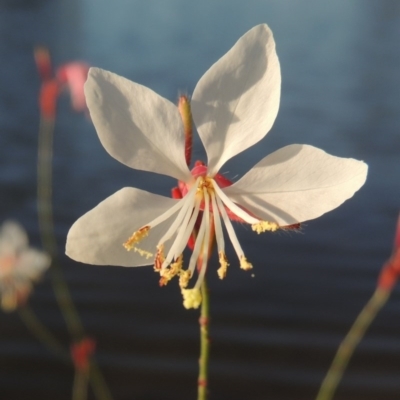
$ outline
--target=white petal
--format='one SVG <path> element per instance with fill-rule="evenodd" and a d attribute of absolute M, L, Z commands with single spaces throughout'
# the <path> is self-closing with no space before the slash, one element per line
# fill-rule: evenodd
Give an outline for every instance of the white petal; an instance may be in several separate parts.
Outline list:
<path fill-rule="evenodd" d="M 22 278 L 28 278 L 32 280 L 38 279 L 43 272 L 49 267 L 51 262 L 51 258 L 45 253 L 41 251 L 32 248 L 23 252 L 19 258 L 17 264 L 15 268 L 14 274 Z"/>
<path fill-rule="evenodd" d="M 264 137 L 273 125 L 279 108 L 281 77 L 279 63 L 275 50 L 275 44 L 272 33 L 266 24 L 262 24 L 253 28 L 240 38 L 234 46 L 205 73 L 196 86 L 192 98 L 192 110 L 193 118 L 208 155 L 209 172 L 212 177 L 227 160 L 251 146 Z"/>
<path fill-rule="evenodd" d="M 0 229 L 0 257 L 8 255 L 14 255 L 22 250 L 28 246 L 28 238 L 26 233 L 23 227 L 19 224 L 13 221 L 7 221 L 3 223 Z"/>
<path fill-rule="evenodd" d="M 122 245 L 134 232 L 150 222 L 157 216 L 162 214 L 175 205 L 178 200 L 171 199 L 134 188 L 124 188 L 109 197 L 102 202 L 75 222 L 68 233 L 66 247 L 66 254 L 74 260 L 90 264 L 103 265 L 136 266 L 149 265 L 153 263 L 153 257 L 148 259 L 133 251 L 127 251 Z M 137 247 L 154 254 L 159 240 L 164 235 L 170 224 L 170 219 L 149 230 L 149 236 L 138 243 Z"/>
<path fill-rule="evenodd" d="M 336 157 L 328 154 L 321 150 L 312 146 L 295 144 L 282 148 L 266 157 L 253 167 L 249 172 L 233 185 L 223 191 L 234 201 L 264 220 L 275 222 L 282 226 L 314 219 L 335 208 L 351 197 L 365 183 L 368 167 L 364 162 L 353 159 Z"/>
<path fill-rule="evenodd" d="M 180 115 L 176 106 L 151 90 L 145 87 L 110 72 L 96 68 L 91 68 L 85 86 L 86 101 L 94 124 L 101 142 L 110 155 L 132 168 L 164 174 L 185 181 L 191 178 L 185 160 L 184 139 L 183 126 Z"/>

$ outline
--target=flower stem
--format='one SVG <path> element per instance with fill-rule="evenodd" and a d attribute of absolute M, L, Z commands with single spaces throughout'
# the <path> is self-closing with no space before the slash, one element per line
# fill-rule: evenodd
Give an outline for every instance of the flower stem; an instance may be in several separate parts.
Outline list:
<path fill-rule="evenodd" d="M 346 368 L 355 349 L 365 335 L 366 331 L 380 310 L 386 303 L 391 293 L 390 290 L 383 289 L 378 287 L 355 321 L 349 332 L 340 345 L 329 369 L 322 383 L 319 391 L 315 400 L 331 400 L 340 382 Z"/>
<path fill-rule="evenodd" d="M 42 115 L 40 123 L 38 155 L 38 180 L 37 184 L 39 228 L 44 249 L 49 253 L 52 258 L 52 263 L 51 272 L 54 290 L 56 298 L 70 333 L 76 342 L 84 336 L 84 331 L 80 319 L 72 301 L 68 287 L 65 281 L 61 267 L 58 261 L 58 256 L 57 245 L 54 232 L 54 228 L 52 202 L 52 171 L 53 149 L 53 136 L 55 120 Z"/>
<path fill-rule="evenodd" d="M 201 314 L 199 319 L 200 331 L 200 351 L 199 366 L 198 389 L 198 400 L 207 400 L 208 376 L 209 348 L 209 297 L 208 288 L 206 283 L 206 279 L 204 279 L 201 288 L 202 299 L 201 310 Z"/>
<path fill-rule="evenodd" d="M 52 258 L 51 274 L 54 293 L 69 332 L 74 342 L 81 340 L 85 335 L 84 329 L 77 311 L 72 300 L 69 289 L 65 280 L 61 266 L 58 259 L 57 245 L 54 230 L 52 199 L 53 144 L 55 118 L 47 117 L 42 112 L 40 120 L 38 152 L 37 181 L 37 201 L 39 225 L 42 243 L 45 250 L 49 253 Z M 94 392 L 99 400 L 110 400 L 112 397 L 108 389 L 101 372 L 95 361 L 92 358 L 90 377 Z"/>
<path fill-rule="evenodd" d="M 63 359 L 64 361 L 69 362 L 71 361 L 68 353 L 53 335 L 40 321 L 35 314 L 31 308 L 27 305 L 18 308 L 18 312 L 21 319 L 34 336 L 51 351 L 57 356 Z"/>
<path fill-rule="evenodd" d="M 88 371 L 82 371 L 78 369 L 75 369 L 74 381 L 73 385 L 72 396 L 72 400 L 87 400 L 88 378 L 89 376 Z"/>
<path fill-rule="evenodd" d="M 110 391 L 104 380 L 103 376 L 97 363 L 95 363 L 92 358 L 90 365 L 90 379 L 94 393 L 96 398 L 100 400 L 111 400 L 113 399 Z"/>

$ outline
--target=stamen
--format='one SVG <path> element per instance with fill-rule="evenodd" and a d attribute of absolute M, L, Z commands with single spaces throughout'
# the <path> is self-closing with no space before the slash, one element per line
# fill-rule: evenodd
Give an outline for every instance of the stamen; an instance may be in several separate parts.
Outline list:
<path fill-rule="evenodd" d="M 191 234 L 199 212 L 201 199 L 196 198 L 194 212 L 192 207 L 187 208 L 185 217 L 180 226 L 177 236 L 174 241 L 162 266 L 164 268 L 168 265 L 177 254 L 181 254 L 186 246 L 188 240 Z"/>
<path fill-rule="evenodd" d="M 165 259 L 164 252 L 164 246 L 165 245 L 161 244 L 157 246 L 157 252 L 155 257 L 154 266 L 154 270 L 156 271 L 160 271 L 163 263 Z"/>
<path fill-rule="evenodd" d="M 133 250 L 143 256 L 149 258 L 153 256 L 152 253 L 141 249 L 134 246 L 149 235 L 149 229 L 153 228 L 166 220 L 174 214 L 183 207 L 188 204 L 186 196 L 181 200 L 175 203 L 176 204 L 161 215 L 148 224 L 144 226 L 132 234 L 132 235 L 123 245 L 128 251 Z M 190 198 L 196 190 L 199 179 L 198 178 L 195 185 L 191 188 L 187 194 Z"/>
<path fill-rule="evenodd" d="M 122 245 L 129 251 L 133 249 L 134 249 L 134 245 L 139 242 L 144 238 L 148 236 L 148 233 L 150 229 L 150 225 L 149 227 L 148 225 L 141 228 L 137 231 L 133 233 L 133 235 Z"/>
<path fill-rule="evenodd" d="M 203 220 L 205 217 L 205 223 L 206 225 L 204 238 L 202 242 L 202 263 L 198 278 L 194 288 L 200 288 L 204 278 L 208 263 L 208 256 L 210 245 L 210 209 L 209 196 L 208 191 L 204 187 L 203 192 L 205 203 L 205 207 L 203 216 Z"/>
<path fill-rule="evenodd" d="M 224 206 L 221 200 L 217 195 L 216 199 L 220 213 L 225 224 L 228 234 L 229 237 L 237 255 L 240 261 L 241 257 L 244 257 L 244 253 L 241 247 L 237 237 L 234 230 L 233 226 L 228 216 Z"/>
<path fill-rule="evenodd" d="M 163 214 L 159 216 L 149 223 L 149 224 L 146 225 L 152 228 L 153 228 L 166 220 L 182 208 L 186 204 L 186 197 L 191 195 L 192 193 L 196 191 L 199 181 L 200 178 L 198 178 L 195 183 L 190 189 L 186 195 L 181 200 L 177 201 L 175 205 L 169 209 Z"/>
<path fill-rule="evenodd" d="M 217 183 L 213 180 L 212 179 L 212 183 L 215 191 L 217 195 L 216 197 L 220 199 L 233 213 L 242 219 L 246 222 L 250 224 L 257 224 L 259 221 L 259 219 L 255 218 L 250 215 L 244 210 L 238 206 L 231 200 L 228 197 L 219 187 Z"/>
<path fill-rule="evenodd" d="M 225 244 L 220 215 L 217 204 L 215 198 L 215 194 L 211 192 L 211 198 L 213 213 L 213 215 L 215 230 L 216 239 L 218 252 L 224 252 L 225 248 Z"/>
<path fill-rule="evenodd" d="M 204 240 L 205 235 L 206 225 L 205 212 L 203 212 L 203 215 L 199 230 L 197 234 L 197 235 L 194 248 L 192 252 L 191 258 L 190 258 L 188 270 L 190 271 L 192 275 L 194 270 L 202 248 L 202 244 Z"/>
<path fill-rule="evenodd" d="M 184 198 L 184 204 L 178 214 L 178 215 L 167 231 L 164 235 L 160 240 L 159 243 L 164 243 L 170 239 L 177 230 L 178 228 L 182 226 L 182 222 L 187 214 L 188 210 L 192 208 L 193 208 L 193 200 L 196 193 L 194 190 L 188 193 Z"/>
<path fill-rule="evenodd" d="M 177 258 L 176 262 L 171 264 L 169 268 L 165 268 L 160 271 L 161 278 L 158 285 L 162 286 L 166 285 L 173 277 L 180 273 L 180 272 L 182 268 L 183 260 L 183 256 L 182 254 Z"/>
<path fill-rule="evenodd" d="M 152 256 L 153 258 L 153 254 L 151 252 L 141 249 L 137 247 L 133 247 L 134 252 L 136 252 L 140 254 L 141 256 L 146 258 L 147 259 L 151 258 Z"/>
<path fill-rule="evenodd" d="M 192 275 L 192 273 L 188 270 L 181 270 L 179 276 L 179 285 L 181 289 L 182 289 L 186 288 Z"/>
<path fill-rule="evenodd" d="M 278 224 L 274 222 L 264 221 L 259 221 L 258 223 L 254 224 L 252 224 L 252 230 L 257 232 L 259 234 L 266 231 L 270 231 L 273 232 L 279 229 L 279 225 Z"/>
<path fill-rule="evenodd" d="M 223 252 L 219 252 L 219 257 L 220 267 L 217 271 L 218 275 L 220 279 L 224 279 L 225 278 L 227 273 L 227 269 L 229 265 L 228 261 L 227 263 L 227 258 L 225 253 Z"/>
<path fill-rule="evenodd" d="M 240 268 L 247 271 L 247 270 L 251 270 L 253 267 L 253 265 L 247 261 L 246 257 L 243 255 L 244 256 L 240 257 Z"/>

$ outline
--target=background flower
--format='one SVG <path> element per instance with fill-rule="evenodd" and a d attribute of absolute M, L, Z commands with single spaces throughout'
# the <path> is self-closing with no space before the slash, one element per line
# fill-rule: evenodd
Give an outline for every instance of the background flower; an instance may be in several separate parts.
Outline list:
<path fill-rule="evenodd" d="M 3 223 L 0 229 L 0 289 L 1 305 L 4 311 L 12 311 L 17 307 L 25 302 L 32 289 L 32 283 L 38 280 L 43 273 L 50 265 L 51 258 L 43 252 L 29 247 L 27 234 L 20 224 L 12 221 L 8 221 Z"/>

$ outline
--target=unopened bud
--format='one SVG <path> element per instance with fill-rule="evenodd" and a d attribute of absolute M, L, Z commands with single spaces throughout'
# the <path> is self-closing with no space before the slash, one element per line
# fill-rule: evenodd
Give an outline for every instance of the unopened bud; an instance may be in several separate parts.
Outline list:
<path fill-rule="evenodd" d="M 192 146 L 192 117 L 189 97 L 185 95 L 180 95 L 178 103 L 178 107 L 182 120 L 184 128 L 185 140 L 185 157 L 187 165 L 190 165 L 191 160 Z"/>

